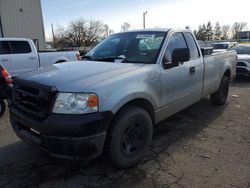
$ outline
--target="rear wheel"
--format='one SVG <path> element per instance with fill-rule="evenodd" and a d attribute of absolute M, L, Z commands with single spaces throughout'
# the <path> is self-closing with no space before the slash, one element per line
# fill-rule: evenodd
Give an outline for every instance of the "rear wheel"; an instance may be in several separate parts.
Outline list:
<path fill-rule="evenodd" d="M 2 117 L 6 109 L 6 106 L 3 100 L 3 99 L 0 98 L 0 117 Z"/>
<path fill-rule="evenodd" d="M 134 106 L 130 106 L 123 109 L 117 116 L 111 126 L 108 137 L 107 144 L 108 153 L 113 163 L 117 166 L 123 168 L 129 167 L 134 165 L 140 161 L 149 147 L 152 139 L 153 129 L 152 121 L 150 116 L 144 109 Z"/>
<path fill-rule="evenodd" d="M 223 76 L 222 81 L 221 81 L 219 89 L 215 93 L 211 94 L 210 99 L 211 99 L 211 103 L 215 105 L 224 105 L 226 102 L 228 96 L 229 90 L 230 81 L 228 77 L 227 76 Z"/>

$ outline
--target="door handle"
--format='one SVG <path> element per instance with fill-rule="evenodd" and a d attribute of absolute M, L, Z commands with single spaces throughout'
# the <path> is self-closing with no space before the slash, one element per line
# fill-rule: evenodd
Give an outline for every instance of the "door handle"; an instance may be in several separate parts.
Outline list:
<path fill-rule="evenodd" d="M 194 66 L 192 67 L 190 67 L 190 75 L 191 75 L 195 74 L 196 70 Z"/>
<path fill-rule="evenodd" d="M 37 58 L 33 57 L 28 58 L 31 60 L 35 60 Z"/>
<path fill-rule="evenodd" d="M 1 59 L 1 61 L 6 62 L 9 60 L 7 59 Z"/>

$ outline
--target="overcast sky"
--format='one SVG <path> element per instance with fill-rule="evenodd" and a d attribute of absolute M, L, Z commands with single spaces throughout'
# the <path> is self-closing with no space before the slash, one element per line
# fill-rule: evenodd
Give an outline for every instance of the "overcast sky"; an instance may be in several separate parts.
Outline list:
<path fill-rule="evenodd" d="M 142 29 L 142 17 L 144 11 L 147 11 L 146 22 L 146 27 L 149 28 L 159 27 L 168 28 L 183 28 L 188 25 L 192 29 L 196 29 L 199 24 L 207 23 L 210 19 L 214 25 L 218 20 L 220 24 L 232 24 L 235 22 L 247 22 L 250 28 L 250 0 L 237 0 L 235 1 L 223 0 L 146 0 L 69 0 L 41 0 L 43 12 L 46 37 L 51 38 L 51 23 L 53 23 L 55 28 L 60 25 L 63 26 L 67 26 L 70 21 L 81 17 L 89 19 L 97 19 L 101 20 L 116 32 L 119 32 L 122 23 L 127 22 L 131 25 L 131 29 Z"/>

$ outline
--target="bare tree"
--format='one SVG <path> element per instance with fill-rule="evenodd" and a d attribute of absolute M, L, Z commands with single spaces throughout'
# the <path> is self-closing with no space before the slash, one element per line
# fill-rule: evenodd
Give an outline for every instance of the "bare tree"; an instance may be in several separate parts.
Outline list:
<path fill-rule="evenodd" d="M 99 20 L 91 20 L 87 22 L 86 27 L 86 35 L 84 40 L 85 46 L 92 46 L 94 45 L 107 36 L 106 29 L 107 31 L 107 29 L 103 23 Z"/>
<path fill-rule="evenodd" d="M 66 39 L 70 42 L 76 45 L 76 47 L 79 47 L 83 45 L 83 42 L 86 36 L 86 25 L 87 21 L 85 19 L 81 18 L 80 19 L 73 21 L 70 22 L 69 28 L 66 32 Z"/>
<path fill-rule="evenodd" d="M 110 35 L 114 33 L 115 32 L 111 29 L 109 27 L 106 23 L 103 27 L 104 27 L 104 37 L 108 37 Z"/>
<path fill-rule="evenodd" d="M 64 27 L 59 25 L 58 27 L 57 25 L 57 28 L 55 32 L 55 41 L 56 45 L 54 47 L 58 48 L 62 48 L 69 47 L 73 46 L 71 42 L 70 44 L 69 42 L 66 35 L 66 31 Z"/>
<path fill-rule="evenodd" d="M 57 40 L 60 45 L 57 46 L 62 47 L 83 47 L 81 46 L 89 47 L 94 45 L 113 32 L 109 27 L 107 24 L 105 24 L 99 20 L 87 20 L 83 18 L 81 18 L 70 22 L 69 26 L 65 29 L 63 28 L 59 28 L 61 29 L 57 31 L 56 37 L 57 35 Z"/>
<path fill-rule="evenodd" d="M 104 24 L 103 28 L 104 26 L 104 35 L 105 37 L 109 36 L 109 30 L 110 30 L 108 25 L 106 24 Z"/>
<path fill-rule="evenodd" d="M 114 30 L 110 29 L 109 30 L 109 35 L 111 35 L 115 33 Z"/>
<path fill-rule="evenodd" d="M 239 39 L 239 32 L 244 30 L 247 26 L 247 23 L 245 22 L 235 22 L 232 26 L 231 31 L 232 29 L 232 33 L 233 39 Z"/>
<path fill-rule="evenodd" d="M 121 31 L 126 32 L 124 31 L 129 31 L 131 26 L 129 23 L 125 22 L 121 25 Z"/>
<path fill-rule="evenodd" d="M 223 25 L 221 28 L 221 38 L 222 40 L 226 40 L 230 38 L 230 25 Z"/>

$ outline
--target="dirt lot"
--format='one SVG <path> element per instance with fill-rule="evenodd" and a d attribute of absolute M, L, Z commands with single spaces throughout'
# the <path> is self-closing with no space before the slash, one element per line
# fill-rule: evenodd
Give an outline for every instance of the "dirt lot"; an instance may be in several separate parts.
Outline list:
<path fill-rule="evenodd" d="M 146 157 L 142 160 L 138 166 L 125 170 L 118 169 L 100 159 L 89 162 L 74 162 L 52 159 L 42 155 L 37 151 L 25 144 L 16 137 L 10 127 L 8 117 L 8 112 L 0 121 L 0 187 L 75 187 L 127 187 L 132 188 L 141 187 L 143 188 L 152 187 L 235 187 L 250 188 L 250 96 L 250 79 L 242 78 L 232 83 L 229 100 L 227 104 L 223 107 L 211 106 L 209 99 L 205 99 L 176 115 L 158 125 L 151 148 Z"/>

